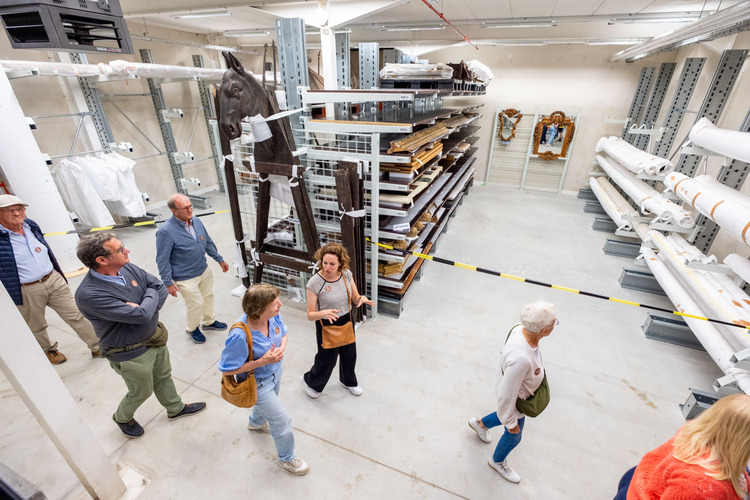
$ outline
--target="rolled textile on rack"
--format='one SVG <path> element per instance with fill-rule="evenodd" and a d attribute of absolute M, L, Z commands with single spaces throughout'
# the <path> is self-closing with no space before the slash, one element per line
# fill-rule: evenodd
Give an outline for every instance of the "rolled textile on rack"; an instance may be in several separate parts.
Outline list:
<path fill-rule="evenodd" d="M 30 70 L 36 71 L 39 75 L 52 76 L 78 77 L 95 76 L 100 76 L 103 74 L 99 65 L 93 64 L 79 64 L 54 62 L 0 60 L 0 66 L 5 70 L 17 71 Z"/>
<path fill-rule="evenodd" d="M 638 213 L 631 205 L 610 182 L 603 178 L 599 178 L 599 184 L 619 208 L 623 215 L 623 220 L 628 223 L 639 238 L 643 241 L 648 241 L 648 233 L 650 230 L 648 224 L 641 222 L 635 222 L 631 220 L 627 220 L 627 217 L 637 217 Z"/>
<path fill-rule="evenodd" d="M 735 378 L 740 389 L 750 395 L 750 372 L 736 367 L 730 360 L 737 351 L 733 349 L 716 326 L 706 321 L 684 316 L 683 318 L 697 338 L 722 372 Z M 690 293 L 683 286 L 661 259 L 650 248 L 642 247 L 641 251 L 645 262 L 678 311 L 694 316 L 703 317 L 708 317 L 693 300 Z"/>
<path fill-rule="evenodd" d="M 737 197 L 730 197 L 722 190 L 714 190 L 705 183 L 697 182 L 693 179 L 680 173 L 672 172 L 665 177 L 664 184 L 680 198 L 694 207 L 702 214 L 718 224 L 732 236 L 750 246 L 750 235 L 748 231 L 750 227 L 750 207 L 737 201 Z"/>
<path fill-rule="evenodd" d="M 114 226 L 115 222 L 104 203 L 91 184 L 87 175 L 79 164 L 63 158 L 51 171 L 55 182 L 68 210 L 75 212 L 82 224 L 92 227 Z"/>
<path fill-rule="evenodd" d="M 612 136 L 600 138 L 595 148 L 596 152 L 605 152 L 631 172 L 636 173 L 645 173 L 650 175 L 659 174 L 663 174 L 674 170 L 674 165 L 667 159 L 655 156 L 641 150 L 633 146 L 620 138 Z"/>
<path fill-rule="evenodd" d="M 718 272 L 710 272 L 710 276 L 717 281 L 718 285 L 724 292 L 728 294 L 729 300 L 736 304 L 739 303 L 746 315 L 746 317 L 750 317 L 750 297 L 726 274 Z"/>
<path fill-rule="evenodd" d="M 609 184 L 606 179 L 594 177 L 590 177 L 588 181 L 591 188 L 596 197 L 607 214 L 617 226 L 621 230 L 629 231 L 632 230 L 632 224 L 621 217 L 625 214 L 601 184 L 604 183 Z"/>
<path fill-rule="evenodd" d="M 750 283 L 750 260 L 739 255 L 733 253 L 724 258 L 724 264 L 728 265 L 736 275 L 743 279 L 746 283 Z"/>
<path fill-rule="evenodd" d="M 746 132 L 722 129 L 715 126 L 709 119 L 704 117 L 697 121 L 691 129 L 689 134 L 689 138 L 694 144 L 710 151 L 724 155 L 728 157 L 750 163 L 750 133 Z"/>
<path fill-rule="evenodd" d="M 750 208 L 750 197 L 741 193 L 732 187 L 725 185 L 709 175 L 700 175 L 693 178 L 694 181 L 714 191 L 734 200 L 734 201 Z"/>
<path fill-rule="evenodd" d="M 614 182 L 622 188 L 638 205 L 644 214 L 654 214 L 659 220 L 671 221 L 681 227 L 689 228 L 695 226 L 695 218 L 693 214 L 667 199 L 646 183 L 636 178 L 633 173 L 629 171 L 616 162 L 598 155 L 594 158 Z"/>
<path fill-rule="evenodd" d="M 750 322 L 745 317 L 741 307 L 737 307 L 726 300 L 717 289 L 706 280 L 703 275 L 704 271 L 688 268 L 683 260 L 669 243 L 664 235 L 656 231 L 651 231 L 651 240 L 656 246 L 659 251 L 659 256 L 669 267 L 673 272 L 713 314 L 718 319 L 744 326 L 750 326 Z M 746 329 L 731 328 L 730 335 L 726 340 L 734 349 L 741 350 L 750 346 L 750 334 Z"/>

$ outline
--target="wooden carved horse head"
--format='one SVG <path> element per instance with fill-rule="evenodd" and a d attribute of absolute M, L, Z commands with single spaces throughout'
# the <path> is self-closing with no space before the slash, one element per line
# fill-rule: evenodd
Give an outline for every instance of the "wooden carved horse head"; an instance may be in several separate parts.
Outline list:
<path fill-rule="evenodd" d="M 272 90 L 266 91 L 254 76 L 246 72 L 240 61 L 232 54 L 228 52 L 222 52 L 229 69 L 224 73 L 219 91 L 220 112 L 219 121 L 220 128 L 229 139 L 237 139 L 242 133 L 242 120 L 248 116 L 255 116 L 259 114 L 264 118 L 272 115 L 276 112 L 275 95 Z M 291 165 L 294 161 L 290 138 L 287 138 L 278 119 L 267 122 L 272 134 L 271 138 L 262 142 L 255 142 L 254 155 L 256 161 L 278 163 Z"/>

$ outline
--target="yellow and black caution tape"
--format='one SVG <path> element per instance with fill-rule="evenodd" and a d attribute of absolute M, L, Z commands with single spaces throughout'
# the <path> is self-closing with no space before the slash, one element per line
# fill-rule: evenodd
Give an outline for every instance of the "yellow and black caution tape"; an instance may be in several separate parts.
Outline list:
<path fill-rule="evenodd" d="M 44 237 L 72 234 L 84 234 L 123 228 L 153 225 L 165 222 L 168 219 L 164 219 L 160 220 L 152 220 L 133 223 L 121 224 L 83 229 L 59 232 L 44 233 Z M 216 214 L 227 213 L 231 210 L 219 210 L 221 211 L 207 212 L 208 213 L 195 214 L 194 217 L 202 217 Z"/>
<path fill-rule="evenodd" d="M 607 296 L 591 292 L 584 291 L 517 276 L 449 260 L 426 254 L 399 249 L 384 244 L 373 242 L 370 238 L 366 238 L 367 241 L 373 244 L 386 249 L 398 252 L 405 255 L 413 255 L 416 257 L 452 266 L 482 273 L 498 277 L 510 279 L 521 282 L 540 286 L 619 303 L 637 307 L 669 313 L 674 315 L 696 319 L 738 328 L 750 329 L 750 326 L 685 313 L 647 304 L 643 304 Z"/>

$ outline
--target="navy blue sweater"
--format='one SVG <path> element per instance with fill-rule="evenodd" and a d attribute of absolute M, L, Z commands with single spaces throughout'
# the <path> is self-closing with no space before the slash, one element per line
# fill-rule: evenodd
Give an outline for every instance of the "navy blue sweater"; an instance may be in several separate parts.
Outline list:
<path fill-rule="evenodd" d="M 193 225 L 197 238 L 193 238 L 186 228 L 184 223 L 172 215 L 158 230 L 156 236 L 156 259 L 161 280 L 169 287 L 176 281 L 182 281 L 198 277 L 207 269 L 206 253 L 219 263 L 224 261 L 201 221 L 196 217 L 192 218 Z"/>
<path fill-rule="evenodd" d="M 158 312 L 163 305 L 168 295 L 167 288 L 159 279 L 133 264 L 126 264 L 120 271 L 126 282 L 126 286 L 99 279 L 90 272 L 86 275 L 75 293 L 75 298 L 80 311 L 92 324 L 104 351 L 114 348 L 119 348 L 143 342 L 154 334 L 159 316 Z M 118 362 L 134 359 L 147 351 L 148 347 L 142 347 L 129 351 L 105 356 L 112 361 Z M 127 302 L 139 304 L 139 308 L 128 305 Z"/>
<path fill-rule="evenodd" d="M 0 231 L 0 279 L 16 305 L 23 305 L 21 287 L 14 254 L 9 235 L 5 231 Z M 48 253 L 54 268 L 65 280 L 65 277 L 51 249 L 46 241 L 40 228 L 32 219 L 25 219 L 24 223 L 28 224 L 32 232 L 37 239 L 47 247 Z"/>

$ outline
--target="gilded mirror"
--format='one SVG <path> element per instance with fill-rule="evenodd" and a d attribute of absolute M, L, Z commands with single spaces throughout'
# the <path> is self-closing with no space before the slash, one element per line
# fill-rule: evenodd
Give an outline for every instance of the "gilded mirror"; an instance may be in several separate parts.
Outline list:
<path fill-rule="evenodd" d="M 574 117 L 568 117 L 561 111 L 555 111 L 549 115 L 541 117 L 536 125 L 534 135 L 534 145 L 532 153 L 542 159 L 547 160 L 551 160 L 559 158 L 565 158 L 575 130 Z"/>
<path fill-rule="evenodd" d="M 509 108 L 504 110 L 503 110 L 498 114 L 499 126 L 497 135 L 501 140 L 502 143 L 509 143 L 512 138 L 515 137 L 515 132 L 516 126 L 523 116 L 519 111 L 513 108 Z"/>

